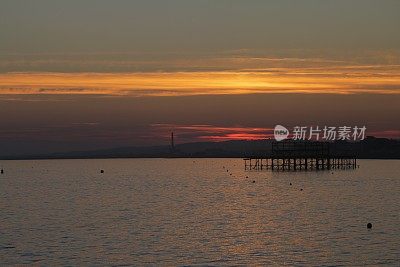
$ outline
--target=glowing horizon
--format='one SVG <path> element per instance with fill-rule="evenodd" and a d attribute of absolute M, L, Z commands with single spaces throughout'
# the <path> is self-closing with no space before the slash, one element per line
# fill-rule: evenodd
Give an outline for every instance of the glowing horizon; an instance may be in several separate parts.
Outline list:
<path fill-rule="evenodd" d="M 195 140 L 200 141 L 217 142 L 221 141 L 238 140 L 259 140 L 274 139 L 274 128 L 258 127 L 232 126 L 202 125 L 195 125 L 187 124 L 189 125 L 175 124 L 154 124 L 149 125 L 159 133 L 159 138 L 163 139 L 167 141 L 170 139 L 170 132 L 174 131 L 177 138 L 175 143 L 183 143 Z M 367 132 L 368 137 L 369 136 L 388 138 L 400 138 L 400 130 L 393 129 L 391 130 L 387 130 Z"/>

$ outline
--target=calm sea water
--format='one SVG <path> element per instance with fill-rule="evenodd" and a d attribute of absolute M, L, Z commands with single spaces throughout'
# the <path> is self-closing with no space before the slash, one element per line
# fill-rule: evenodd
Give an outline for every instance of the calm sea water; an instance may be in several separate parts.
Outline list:
<path fill-rule="evenodd" d="M 400 161 L 386 160 L 360 160 L 360 169 L 343 171 L 300 172 L 282 173 L 265 171 L 261 172 L 245 172 L 241 159 L 112 159 L 101 160 L 2 161 L 0 165 L 6 172 L 0 176 L 0 261 L 1 265 L 16 264 L 59 265 L 168 265 L 296 265 L 300 266 L 381 265 L 400 266 Z M 374 225 L 370 231 L 365 227 L 369 221 Z"/>

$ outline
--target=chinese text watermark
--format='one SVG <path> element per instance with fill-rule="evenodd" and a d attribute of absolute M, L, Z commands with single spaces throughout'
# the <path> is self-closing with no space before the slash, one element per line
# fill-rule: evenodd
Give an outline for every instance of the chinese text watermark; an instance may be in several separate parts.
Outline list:
<path fill-rule="evenodd" d="M 318 126 L 295 126 L 292 131 L 292 136 L 290 137 L 294 140 L 309 140 L 324 141 L 345 140 L 349 140 L 357 141 L 365 139 L 366 129 L 365 125 L 361 127 L 355 126 L 338 126 L 340 127 L 325 126 L 321 128 Z M 288 138 L 290 133 L 288 129 L 280 125 L 276 125 L 274 131 L 274 136 L 276 141 L 281 141 Z"/>

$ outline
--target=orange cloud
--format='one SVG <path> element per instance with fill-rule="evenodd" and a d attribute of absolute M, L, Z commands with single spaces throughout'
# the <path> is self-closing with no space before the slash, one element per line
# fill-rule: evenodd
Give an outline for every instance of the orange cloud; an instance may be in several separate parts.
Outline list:
<path fill-rule="evenodd" d="M 143 96 L 169 96 L 217 94 L 281 93 L 320 93 L 343 94 L 369 93 L 388 94 L 398 94 L 400 90 L 400 65 L 392 66 L 355 66 L 308 68 L 279 68 L 225 71 L 195 72 L 157 72 L 135 73 L 8 73 L 0 74 L 0 94 L 87 94 Z"/>

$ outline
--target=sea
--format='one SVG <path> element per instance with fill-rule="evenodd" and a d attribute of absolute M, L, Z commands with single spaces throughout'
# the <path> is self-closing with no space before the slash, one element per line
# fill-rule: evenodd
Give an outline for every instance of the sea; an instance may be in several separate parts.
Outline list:
<path fill-rule="evenodd" d="M 48 160 L 0 161 L 0 167 L 5 171 L 0 176 L 0 265 L 71 266 L 377 266 L 400 266 L 400 160 L 358 160 L 359 168 L 348 170 L 280 172 L 266 170 L 260 171 L 245 171 L 243 159 L 85 159 L 81 160 Z M 372 229 L 367 228 L 368 223 L 372 223 Z"/>

